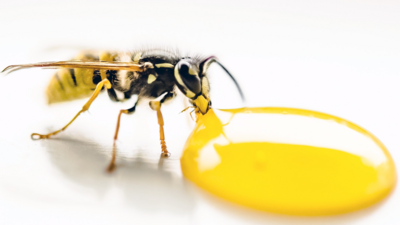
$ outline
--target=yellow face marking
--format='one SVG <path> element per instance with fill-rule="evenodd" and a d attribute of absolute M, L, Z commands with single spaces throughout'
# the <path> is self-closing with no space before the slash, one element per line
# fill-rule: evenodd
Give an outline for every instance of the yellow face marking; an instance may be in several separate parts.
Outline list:
<path fill-rule="evenodd" d="M 186 91 L 186 95 L 188 98 L 192 98 L 195 97 L 195 94 L 189 90 Z"/>
<path fill-rule="evenodd" d="M 138 52 L 140 53 L 137 53 L 134 57 L 133 61 L 136 62 L 137 62 L 141 59 L 142 53 L 143 52 Z"/>
<path fill-rule="evenodd" d="M 209 83 L 207 78 L 205 77 L 203 77 L 202 80 L 202 94 L 208 99 L 210 99 L 209 87 Z"/>
<path fill-rule="evenodd" d="M 200 110 L 200 111 L 203 115 L 207 113 L 208 108 L 209 104 L 209 101 L 208 100 L 204 98 L 205 97 L 201 95 L 198 97 L 193 101 Z"/>
<path fill-rule="evenodd" d="M 194 76 L 198 75 L 198 73 L 196 71 L 189 67 L 188 73 L 191 75 L 195 75 Z"/>
<path fill-rule="evenodd" d="M 156 76 L 152 74 L 151 73 L 148 77 L 148 81 L 147 79 L 148 84 L 150 84 L 156 80 Z"/>
<path fill-rule="evenodd" d="M 161 64 L 156 64 L 154 65 L 158 68 L 172 68 L 175 66 L 169 63 L 159 63 Z"/>
<path fill-rule="evenodd" d="M 185 87 L 186 87 L 183 82 L 180 76 L 177 66 L 175 66 L 174 73 L 175 77 L 179 84 Z"/>

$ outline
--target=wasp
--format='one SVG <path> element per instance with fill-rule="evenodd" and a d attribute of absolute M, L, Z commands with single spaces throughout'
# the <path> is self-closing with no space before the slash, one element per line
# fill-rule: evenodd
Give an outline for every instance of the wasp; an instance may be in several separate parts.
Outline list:
<path fill-rule="evenodd" d="M 30 64 L 10 65 L 1 72 L 8 73 L 22 69 L 38 67 L 45 68 L 54 68 L 58 70 L 51 79 L 46 91 L 49 104 L 59 102 L 69 101 L 89 97 L 89 99 L 79 112 L 62 128 L 48 134 L 41 134 L 35 133 L 31 134 L 32 139 L 46 139 L 68 128 L 80 114 L 88 110 L 92 103 L 103 89 L 107 91 L 109 98 L 113 101 L 123 101 L 137 94 L 137 100 L 131 108 L 120 110 L 117 119 L 117 123 L 114 138 L 114 149 L 112 159 L 107 171 L 112 171 L 115 166 L 115 143 L 118 137 L 119 128 L 122 114 L 133 114 L 139 102 L 145 99 L 150 99 L 149 106 L 157 112 L 157 117 L 160 130 L 160 140 L 162 155 L 169 156 L 165 140 L 164 129 L 164 123 L 161 111 L 161 105 L 166 101 L 173 99 L 176 95 L 177 90 L 183 93 L 189 100 L 196 114 L 206 114 L 211 107 L 210 88 L 207 72 L 210 65 L 214 63 L 218 65 L 228 74 L 235 84 L 243 100 L 244 96 L 238 83 L 229 71 L 220 63 L 216 57 L 182 56 L 179 52 L 165 49 L 148 49 L 129 52 L 117 52 L 107 51 L 97 54 L 93 52 L 83 52 L 72 60 L 66 61 L 45 62 Z"/>

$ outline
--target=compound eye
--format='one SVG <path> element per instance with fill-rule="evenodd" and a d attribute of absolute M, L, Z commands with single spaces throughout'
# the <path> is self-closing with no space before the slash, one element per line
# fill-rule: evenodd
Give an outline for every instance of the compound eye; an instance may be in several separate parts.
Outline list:
<path fill-rule="evenodd" d="M 201 83 L 200 79 L 198 75 L 198 72 L 189 65 L 185 63 L 181 63 L 183 64 L 179 65 L 178 72 L 181 79 L 184 84 L 184 86 L 192 92 L 197 95 L 201 93 Z"/>

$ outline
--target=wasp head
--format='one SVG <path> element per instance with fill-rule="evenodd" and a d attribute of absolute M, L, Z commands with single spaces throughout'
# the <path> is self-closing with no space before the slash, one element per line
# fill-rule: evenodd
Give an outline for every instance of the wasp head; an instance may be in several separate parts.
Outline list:
<path fill-rule="evenodd" d="M 204 71 L 202 67 L 203 62 L 189 58 L 182 58 L 176 65 L 174 69 L 174 73 L 176 81 L 178 87 L 182 92 L 186 96 L 190 99 L 190 101 L 202 114 L 206 114 L 209 109 L 210 109 L 211 103 L 209 96 L 209 83 Z"/>

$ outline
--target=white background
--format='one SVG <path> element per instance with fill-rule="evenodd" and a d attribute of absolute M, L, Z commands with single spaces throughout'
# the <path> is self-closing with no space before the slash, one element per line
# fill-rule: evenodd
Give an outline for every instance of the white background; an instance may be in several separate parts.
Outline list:
<path fill-rule="evenodd" d="M 177 47 L 184 52 L 216 55 L 237 78 L 247 97 L 246 106 L 280 106 L 315 110 L 342 117 L 362 126 L 378 137 L 390 151 L 396 163 L 400 164 L 400 3 L 396 1 L 358 1 L 352 0 L 316 1 L 188 1 L 78 1 L 0 1 L 0 68 L 13 64 L 69 59 L 81 49 L 130 50 L 143 46 L 160 46 Z M 400 197 L 398 187 L 386 201 L 365 210 L 341 216 L 316 218 L 304 218 L 280 216 L 254 211 L 222 201 L 202 191 L 182 178 L 179 162 L 182 147 L 191 129 L 187 115 L 178 113 L 184 106 L 180 99 L 163 108 L 166 124 L 167 143 L 172 155 L 169 159 L 159 160 L 158 128 L 155 114 L 145 105 L 140 106 L 135 115 L 123 117 L 119 143 L 118 170 L 110 176 L 103 171 L 109 160 L 118 109 L 132 106 L 134 100 L 119 104 L 110 102 L 104 94 L 91 107 L 90 112 L 83 115 L 66 131 L 53 140 L 31 141 L 29 135 L 33 132 L 47 132 L 63 126 L 84 104 L 83 100 L 50 106 L 46 105 L 44 91 L 48 81 L 54 71 L 33 69 L 21 71 L 0 79 L 0 224 L 247 224 L 399 224 Z M 217 109 L 243 106 L 231 82 L 216 66 L 210 69 L 213 104 Z"/>

